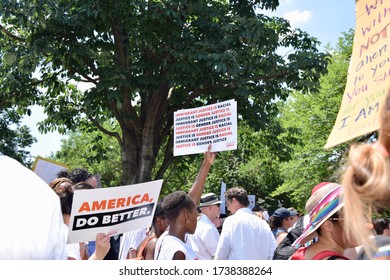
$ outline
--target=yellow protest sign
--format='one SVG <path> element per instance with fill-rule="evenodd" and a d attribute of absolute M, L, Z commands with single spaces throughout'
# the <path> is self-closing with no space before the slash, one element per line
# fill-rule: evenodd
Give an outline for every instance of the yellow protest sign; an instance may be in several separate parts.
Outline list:
<path fill-rule="evenodd" d="M 342 101 L 335 124 L 326 144 L 324 148 L 329 148 L 357 137 L 375 131 L 379 129 L 379 110 L 386 93 L 387 87 L 390 81 L 390 41 L 389 37 L 390 33 L 390 0 L 356 0 L 356 26 L 353 47 L 352 58 L 349 66 L 347 82 Z"/>

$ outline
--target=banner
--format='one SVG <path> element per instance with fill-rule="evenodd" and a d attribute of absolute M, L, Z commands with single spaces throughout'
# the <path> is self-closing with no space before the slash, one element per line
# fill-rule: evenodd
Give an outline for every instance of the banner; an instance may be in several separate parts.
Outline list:
<path fill-rule="evenodd" d="M 221 184 L 220 193 L 221 193 L 220 198 L 221 203 L 220 206 L 221 214 L 226 214 L 226 204 L 225 197 L 226 187 L 226 183 L 222 181 L 221 180 Z"/>
<path fill-rule="evenodd" d="M 68 166 L 45 158 L 38 156 L 35 161 L 32 167 L 32 171 L 35 173 L 48 184 L 57 178 L 57 173 L 65 169 L 68 169 Z"/>
<path fill-rule="evenodd" d="M 76 190 L 74 194 L 69 227 L 68 244 L 95 240 L 97 234 L 102 233 L 114 235 L 133 230 L 150 227 L 162 185 L 163 179 L 149 182 L 132 185 L 107 188 L 88 190 Z"/>
<path fill-rule="evenodd" d="M 252 210 L 256 203 L 256 196 L 254 195 L 248 195 L 248 197 L 249 203 L 248 208 Z"/>
<path fill-rule="evenodd" d="M 207 106 L 190 109 L 176 111 L 174 114 L 174 156 L 202 153 L 206 151 L 209 144 L 211 144 L 211 152 L 237 149 L 237 106 L 236 101 L 232 100 L 226 101 Z"/>
<path fill-rule="evenodd" d="M 356 28 L 354 37 L 352 58 L 349 66 L 347 82 L 341 105 L 335 124 L 326 144 L 324 148 L 329 148 L 357 137 L 376 131 L 379 127 L 379 115 L 378 113 L 386 93 L 387 87 L 390 81 L 390 50 L 388 32 L 390 32 L 390 23 L 389 19 L 390 11 L 390 0 L 356 0 Z"/>

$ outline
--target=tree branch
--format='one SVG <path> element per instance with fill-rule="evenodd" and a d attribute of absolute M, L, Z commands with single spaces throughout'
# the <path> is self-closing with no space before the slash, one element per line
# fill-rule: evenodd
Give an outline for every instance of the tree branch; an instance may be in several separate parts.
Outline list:
<path fill-rule="evenodd" d="M 257 80 L 270 80 L 275 78 L 284 77 L 291 72 L 287 71 L 282 71 L 284 72 L 276 73 L 275 73 L 271 75 L 265 76 L 261 76 L 249 77 L 245 79 L 244 80 L 244 81 Z"/>
<path fill-rule="evenodd" d="M 155 177 L 155 180 L 162 179 L 165 172 L 168 168 L 172 162 L 173 158 L 172 148 L 173 144 L 173 134 L 171 134 L 168 140 L 165 151 L 164 158 L 163 162 L 158 171 Z"/>
<path fill-rule="evenodd" d="M 176 111 L 183 108 L 187 108 L 194 99 L 204 94 L 213 90 L 223 87 L 220 85 L 216 86 L 211 86 L 204 88 L 203 89 L 199 88 L 194 89 L 185 102 L 179 105 L 174 107 L 168 112 L 167 111 L 167 116 L 171 116 Z M 282 71 L 284 72 L 276 73 L 271 75 L 265 76 L 261 76 L 249 77 L 243 80 L 245 81 L 249 81 L 254 80 L 252 81 L 261 80 L 271 80 L 275 78 L 282 77 L 284 77 L 291 72 L 288 71 Z M 173 90 L 170 90 L 170 94 L 168 98 L 173 94 Z M 228 80 L 226 84 L 230 84 Z"/>
<path fill-rule="evenodd" d="M 101 126 L 97 120 L 96 122 L 96 119 L 91 117 L 87 115 L 88 118 L 99 130 L 108 135 L 116 138 L 121 146 L 123 144 L 119 134 L 115 132 L 110 131 Z"/>
<path fill-rule="evenodd" d="M 166 115 L 168 116 L 172 116 L 174 112 L 178 110 L 183 108 L 187 108 L 194 99 L 200 96 L 206 92 L 207 91 L 211 89 L 211 87 L 210 87 L 206 89 L 199 89 L 201 88 L 194 89 L 189 96 L 186 101 L 178 106 L 173 107 L 170 111 L 168 111 Z M 173 94 L 173 90 L 172 89 L 171 94 Z"/>
<path fill-rule="evenodd" d="M 96 85 L 97 85 L 97 83 L 99 80 L 99 78 L 94 79 L 85 74 L 81 74 L 81 76 L 85 78 L 85 80 L 80 80 L 83 82 L 90 82 Z"/>
<path fill-rule="evenodd" d="M 116 118 L 122 129 L 122 130 L 126 130 L 130 131 L 133 135 L 136 135 L 137 129 L 138 127 L 139 129 L 139 122 L 138 120 L 134 121 L 130 121 L 131 125 L 128 125 L 123 118 L 122 114 L 118 111 L 118 109 L 115 104 L 115 101 L 111 101 L 111 108 L 113 113 Z M 140 141 L 139 137 L 136 137 L 136 141 L 138 146 L 140 145 Z M 127 106 L 126 102 L 125 100 L 124 106 Z M 135 112 L 132 106 L 131 109 Z"/>
<path fill-rule="evenodd" d="M 13 34 L 7 29 L 2 25 L 0 25 L 0 28 L 3 33 L 7 36 L 16 41 L 23 42 L 25 42 L 25 38 L 20 37 Z"/>

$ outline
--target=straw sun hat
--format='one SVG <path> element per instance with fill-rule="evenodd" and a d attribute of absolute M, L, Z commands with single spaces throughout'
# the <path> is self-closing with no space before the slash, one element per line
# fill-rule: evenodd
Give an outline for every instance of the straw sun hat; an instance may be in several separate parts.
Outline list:
<path fill-rule="evenodd" d="M 212 193 L 208 193 L 201 196 L 200 203 L 198 207 L 204 207 L 214 205 L 221 204 L 221 202 L 216 194 Z"/>
<path fill-rule="evenodd" d="M 296 239 L 293 245 L 298 247 L 312 240 L 317 237 L 317 229 L 327 220 L 340 210 L 345 204 L 341 201 L 342 187 L 336 183 L 322 182 L 313 188 L 311 195 L 306 204 L 306 210 L 309 216 L 309 222 L 300 237 Z"/>

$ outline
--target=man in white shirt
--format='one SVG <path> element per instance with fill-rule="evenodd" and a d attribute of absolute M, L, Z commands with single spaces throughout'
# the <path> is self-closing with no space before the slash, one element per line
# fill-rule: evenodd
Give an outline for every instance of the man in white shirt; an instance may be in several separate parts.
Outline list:
<path fill-rule="evenodd" d="M 218 197 L 218 196 L 213 193 L 203 194 L 200 200 L 199 208 L 201 212 L 198 217 L 197 226 L 194 234 L 186 236 L 186 243 L 189 244 L 197 256 L 198 259 L 203 260 L 210 260 L 214 259 L 215 254 L 218 241 L 219 237 L 219 233 L 213 221 L 220 218 L 220 206 L 221 202 Z"/>
<path fill-rule="evenodd" d="M 0 259 L 17 260 L 47 260 L 58 259 L 66 260 L 66 235 L 63 229 L 63 220 L 59 198 L 46 182 L 41 179 L 38 175 L 15 160 L 0 153 L 0 176 L 2 181 L 0 185 L 3 189 L 0 199 L 0 211 L 2 214 L 2 228 L 0 242 Z"/>
<path fill-rule="evenodd" d="M 267 222 L 252 214 L 252 211 L 247 207 L 249 204 L 247 193 L 244 189 L 237 187 L 228 189 L 225 193 L 226 203 L 228 209 L 232 214 L 225 219 L 217 247 L 215 259 L 220 260 L 272 260 L 275 249 L 277 245 L 271 230 Z"/>

